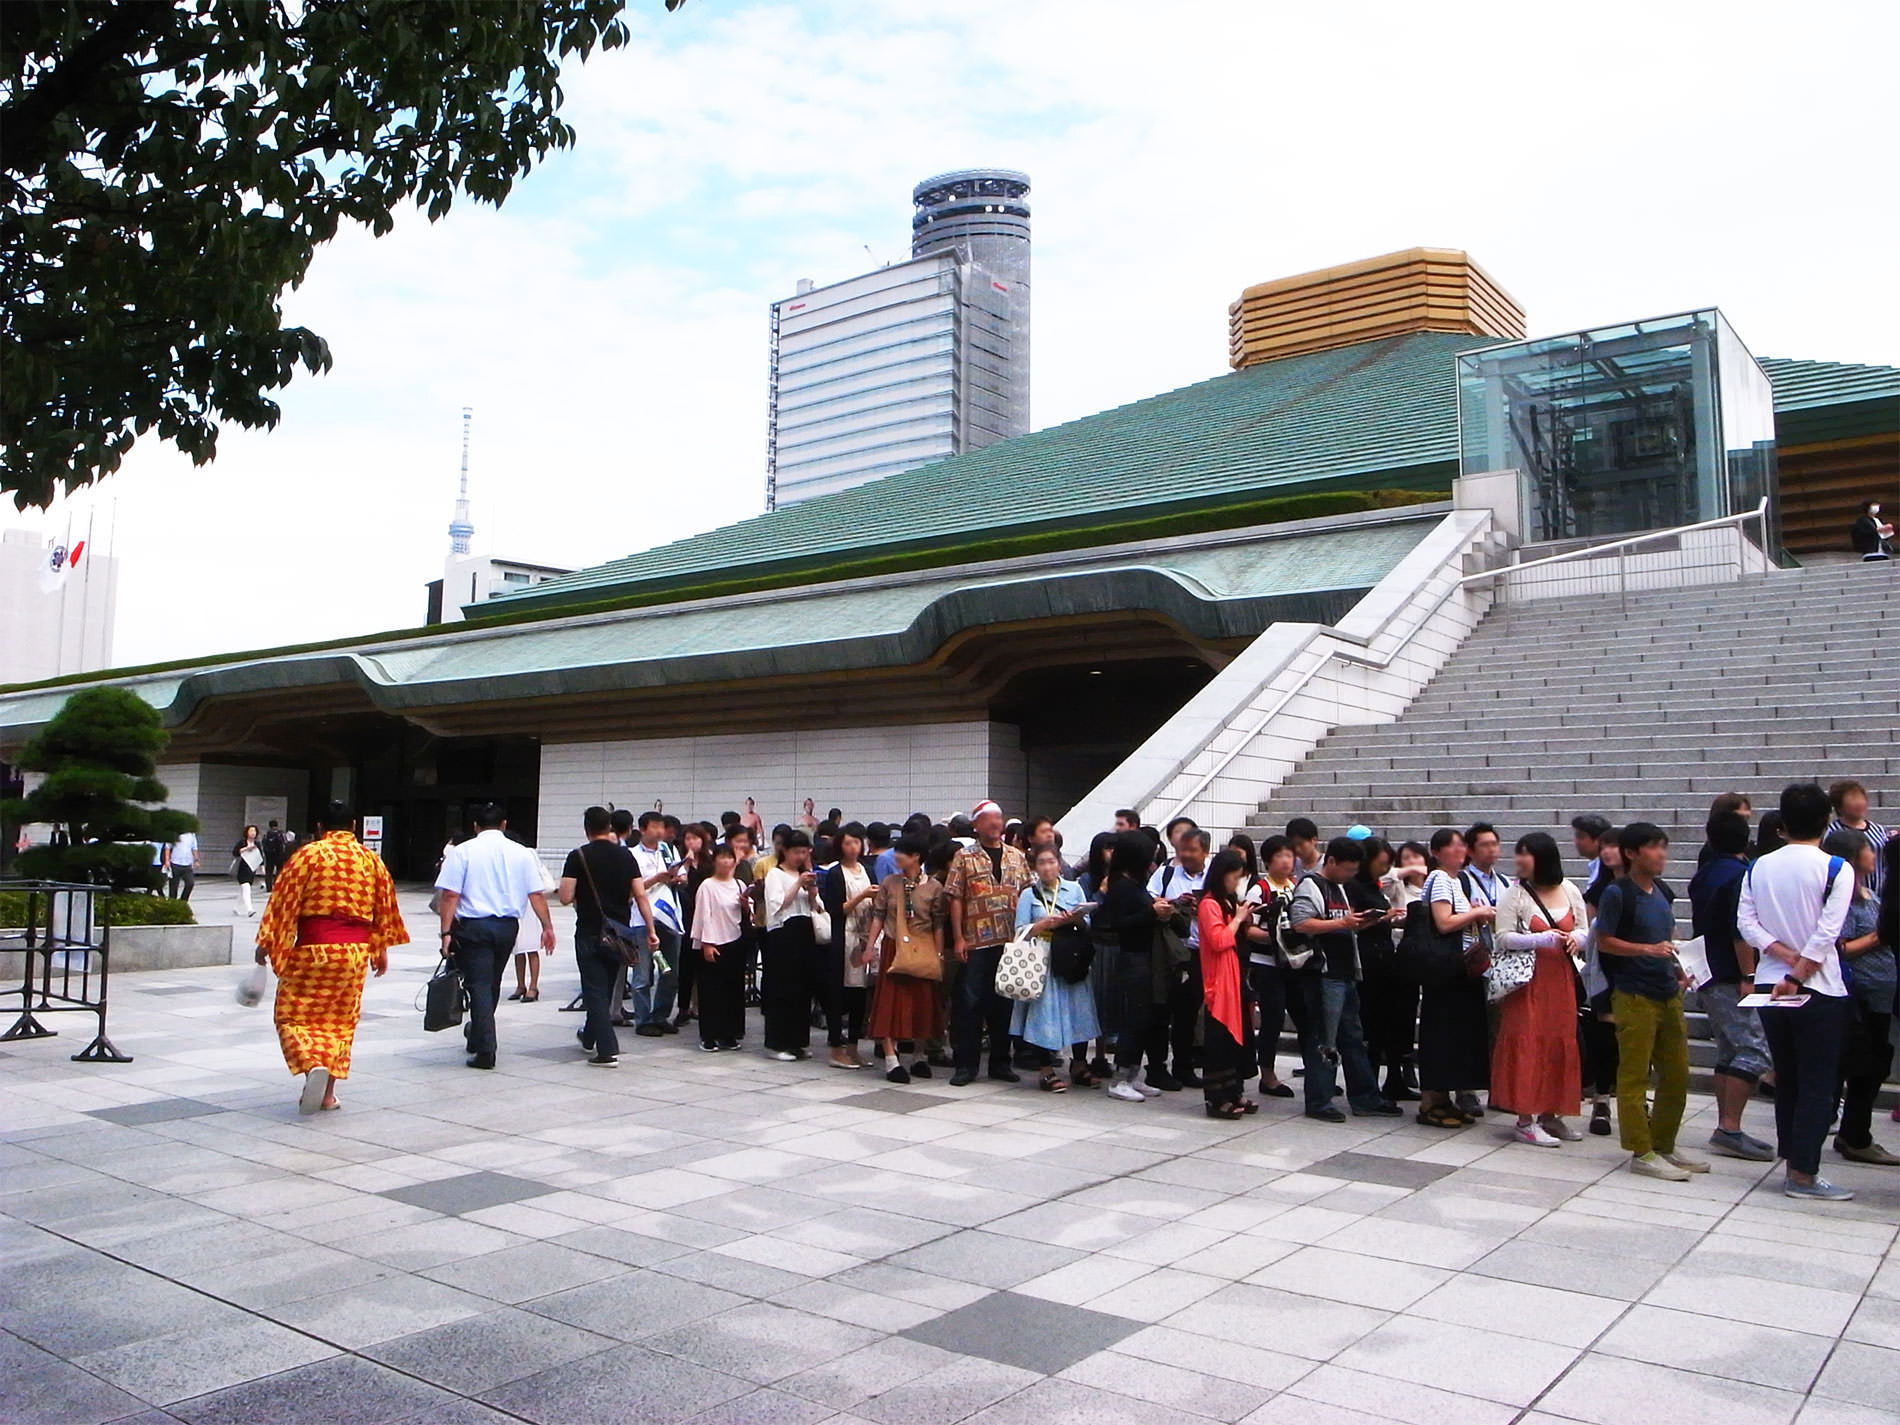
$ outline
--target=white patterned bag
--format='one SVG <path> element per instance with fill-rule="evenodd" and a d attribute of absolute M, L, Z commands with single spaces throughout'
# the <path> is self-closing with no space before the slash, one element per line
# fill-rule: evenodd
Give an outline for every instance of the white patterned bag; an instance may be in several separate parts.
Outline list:
<path fill-rule="evenodd" d="M 1047 982 L 1050 941 L 1033 938 L 1012 940 L 1003 948 L 998 963 L 995 984 L 996 992 L 1006 998 L 1023 1001 L 1033 1001 L 1043 994 Z"/>

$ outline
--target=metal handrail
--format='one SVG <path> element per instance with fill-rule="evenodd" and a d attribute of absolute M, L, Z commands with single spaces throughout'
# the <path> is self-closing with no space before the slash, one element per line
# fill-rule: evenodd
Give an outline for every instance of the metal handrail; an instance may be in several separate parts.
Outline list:
<path fill-rule="evenodd" d="M 1765 543 L 1765 521 L 1769 501 L 1764 495 L 1753 510 L 1665 530 L 1653 531 L 1588 546 L 1522 563 L 1509 564 L 1462 577 L 1459 582 L 1461 586 L 1544 566 L 1598 555 L 1689 533 L 1734 525 L 1739 528 L 1750 520 L 1760 520 Z"/>

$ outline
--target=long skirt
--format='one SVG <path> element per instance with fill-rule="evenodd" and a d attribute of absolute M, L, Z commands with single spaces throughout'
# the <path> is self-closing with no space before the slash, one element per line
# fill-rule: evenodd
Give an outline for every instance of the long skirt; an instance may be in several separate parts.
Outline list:
<path fill-rule="evenodd" d="M 1253 1048 L 1235 1037 L 1212 1013 L 1202 1013 L 1203 1035 L 1201 1072 L 1204 1082 L 1204 1100 L 1212 1108 L 1242 1102 L 1242 1085 L 1253 1069 Z"/>
<path fill-rule="evenodd" d="M 1418 1046 L 1418 1073 L 1421 1089 L 1448 1092 L 1488 1089 L 1490 1072 L 1489 1029 L 1485 983 L 1481 977 L 1460 979 L 1448 985 L 1426 987 L 1421 994 Z"/>
<path fill-rule="evenodd" d="M 1521 1115 L 1574 1115 L 1580 1111 L 1581 1072 L 1577 1024 L 1574 970 L 1566 953 L 1538 952 L 1531 981 L 1501 1001 L 1498 1036 L 1493 1049 L 1490 1088 L 1494 1107 Z"/>
<path fill-rule="evenodd" d="M 1012 1002 L 1010 1032 L 1031 1045 L 1058 1053 L 1068 1053 L 1072 1046 L 1090 1041 L 1099 1035 L 1100 1029 L 1092 994 L 1088 982 L 1069 983 L 1050 973 L 1043 994 L 1034 1000 Z"/>
<path fill-rule="evenodd" d="M 874 979 L 865 1031 L 868 1037 L 875 1039 L 910 1040 L 919 1043 L 943 1038 L 946 1022 L 941 982 L 893 973 L 890 968 L 895 956 L 895 943 L 886 940 L 880 959 L 880 972 Z"/>
<path fill-rule="evenodd" d="M 286 951 L 272 951 L 269 958 L 278 980 L 273 1016 L 289 1073 L 299 1076 L 320 1065 L 335 1079 L 347 1079 L 370 955 L 368 944 L 308 944 Z"/>

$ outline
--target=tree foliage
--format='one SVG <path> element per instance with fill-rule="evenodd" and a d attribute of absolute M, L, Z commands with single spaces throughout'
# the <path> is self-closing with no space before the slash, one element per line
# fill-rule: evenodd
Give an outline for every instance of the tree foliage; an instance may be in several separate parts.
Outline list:
<path fill-rule="evenodd" d="M 169 740 L 156 710 L 131 691 L 117 687 L 99 687 L 77 691 L 20 754 L 18 766 L 45 775 L 29 794 L 0 807 L 9 823 L 49 823 L 62 830 L 66 844 L 36 847 L 21 853 L 15 865 L 20 874 L 35 878 L 111 885 L 116 892 L 135 887 L 157 888 L 158 874 L 152 864 L 151 843 L 168 841 L 199 824 L 191 814 L 148 805 L 164 800 L 167 790 L 155 777 L 158 758 Z"/>
<path fill-rule="evenodd" d="M 219 419 L 250 427 L 275 425 L 280 410 L 269 394 L 302 369 L 324 371 L 332 358 L 320 335 L 283 324 L 280 295 L 303 280 L 315 250 L 347 220 L 387 233 L 399 206 L 413 200 L 434 221 L 461 195 L 498 205 L 533 164 L 575 136 L 558 117 L 561 63 L 627 41 L 618 0 L 5 0 L 0 12 L 0 314 L 5 362 L 0 394 L 1 487 L 24 509 L 115 470 L 138 436 L 152 430 L 201 464 L 214 456 Z"/>

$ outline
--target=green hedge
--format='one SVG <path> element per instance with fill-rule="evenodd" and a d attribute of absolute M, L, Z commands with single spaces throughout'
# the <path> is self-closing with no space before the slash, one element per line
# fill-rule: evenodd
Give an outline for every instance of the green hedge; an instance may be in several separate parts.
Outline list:
<path fill-rule="evenodd" d="M 106 893 L 102 898 L 100 913 L 106 924 L 122 926 L 169 925 L 188 925 L 197 923 L 188 903 L 156 895 L 135 893 L 117 894 Z M 0 892 L 0 926 L 17 928 L 23 925 L 27 916 L 26 892 Z"/>

